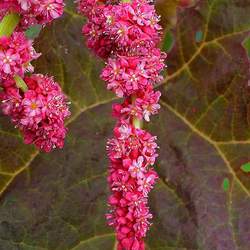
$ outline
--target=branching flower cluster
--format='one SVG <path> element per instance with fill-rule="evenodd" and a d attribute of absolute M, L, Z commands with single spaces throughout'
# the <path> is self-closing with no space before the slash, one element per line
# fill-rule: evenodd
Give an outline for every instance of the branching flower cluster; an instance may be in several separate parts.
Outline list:
<path fill-rule="evenodd" d="M 160 107 L 159 103 L 160 91 L 154 91 L 154 86 L 162 80 L 161 72 L 165 66 L 166 54 L 161 52 L 158 46 L 161 34 L 160 18 L 156 13 L 154 5 L 145 0 L 135 0 L 123 2 L 88 0 L 77 0 L 79 12 L 86 16 L 88 20 L 81 31 L 86 38 L 87 46 L 98 56 L 106 61 L 106 65 L 101 74 L 101 78 L 106 82 L 107 89 L 111 90 L 119 97 L 125 98 L 123 104 L 113 104 L 113 114 L 118 120 L 114 132 L 114 137 L 108 140 L 107 149 L 110 162 L 108 181 L 112 193 L 109 198 L 110 211 L 107 215 L 108 224 L 115 228 L 119 250 L 145 250 L 144 239 L 148 230 L 152 216 L 148 206 L 148 193 L 153 187 L 158 177 L 153 167 L 157 156 L 157 150 L 156 137 L 141 129 L 140 125 L 143 119 L 149 121 L 151 116 L 158 113 Z"/>
<path fill-rule="evenodd" d="M 54 19 L 62 15 L 64 4 L 62 0 L 3 0 L 0 4 L 0 17 L 3 23 L 4 18 L 14 16 L 14 19 L 18 19 L 17 26 L 13 28 L 14 32 L 10 35 L 6 34 L 1 34 L 0 41 L 0 84 L 1 90 L 0 92 L 1 108 L 4 114 L 10 116 L 11 120 L 17 128 L 19 128 L 24 137 L 25 144 L 34 144 L 43 151 L 48 152 L 57 147 L 62 148 L 67 130 L 64 125 L 64 121 L 70 114 L 67 101 L 58 83 L 55 82 L 52 77 L 46 76 L 39 74 L 32 74 L 33 70 L 31 63 L 32 60 L 36 59 L 40 56 L 33 47 L 33 41 L 27 38 L 25 34 L 26 28 L 36 24 L 45 24 L 49 23 Z"/>

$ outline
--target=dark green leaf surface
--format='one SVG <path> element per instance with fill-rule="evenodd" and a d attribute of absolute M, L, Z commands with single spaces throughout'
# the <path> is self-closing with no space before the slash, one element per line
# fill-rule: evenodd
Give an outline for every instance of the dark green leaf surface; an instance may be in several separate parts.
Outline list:
<path fill-rule="evenodd" d="M 168 73 L 165 80 L 159 87 L 162 92 L 162 110 L 159 116 L 152 119 L 148 129 L 159 137 L 160 155 L 157 168 L 160 178 L 157 186 L 150 196 L 151 209 L 154 214 L 154 223 L 147 239 L 148 250 L 250 250 L 250 185 L 249 174 L 240 168 L 250 160 L 250 122 L 249 63 L 246 50 L 242 45 L 250 28 L 250 2 L 243 0 L 202 0 L 192 8 L 178 10 L 177 27 L 172 31 L 176 40 L 168 58 Z M 5 117 L 0 117 L 0 187 L 1 191 L 0 212 L 0 250 L 115 250 L 116 244 L 112 229 L 106 226 L 104 215 L 107 210 L 106 201 L 108 190 L 106 182 L 107 160 L 105 154 L 105 142 L 112 132 L 114 121 L 111 117 L 111 104 L 114 98 L 105 88 L 98 76 L 103 64 L 92 56 L 84 46 L 80 33 L 84 19 L 74 12 L 73 1 L 68 1 L 67 9 L 64 17 L 45 29 L 37 40 L 38 49 L 43 53 L 36 66 L 37 72 L 52 74 L 61 84 L 72 103 L 72 116 L 68 121 L 69 132 L 64 149 L 48 154 L 39 153 L 34 147 L 24 145 L 20 136 Z M 197 43 L 197 31 L 202 33 Z"/>

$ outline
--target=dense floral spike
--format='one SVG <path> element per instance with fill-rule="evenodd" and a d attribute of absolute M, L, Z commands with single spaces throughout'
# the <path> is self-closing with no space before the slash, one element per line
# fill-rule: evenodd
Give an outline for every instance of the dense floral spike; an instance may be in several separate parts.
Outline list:
<path fill-rule="evenodd" d="M 112 192 L 108 201 L 111 210 L 107 215 L 108 224 L 115 228 L 118 241 L 118 250 L 144 250 L 145 246 L 143 240 L 149 228 L 152 215 L 149 211 L 148 202 L 148 193 L 153 187 L 158 177 L 153 168 L 157 155 L 156 137 L 141 129 L 138 121 L 143 119 L 149 121 L 151 115 L 157 114 L 160 108 L 159 102 L 160 92 L 153 90 L 154 86 L 162 80 L 161 72 L 165 66 L 166 54 L 161 52 L 157 47 L 160 40 L 161 30 L 159 23 L 159 18 L 156 13 L 154 6 L 145 0 L 134 0 L 130 2 L 121 3 L 93 0 L 77 0 L 79 12 L 88 17 L 88 21 L 84 26 L 82 31 L 87 39 L 87 46 L 97 55 L 106 60 L 106 65 L 101 74 L 101 78 L 106 82 L 107 89 L 111 90 L 119 97 L 125 97 L 123 104 L 113 104 L 113 116 L 119 119 L 114 130 L 114 138 L 108 140 L 107 149 L 110 162 L 108 181 Z"/>
<path fill-rule="evenodd" d="M 147 90 L 143 91 L 137 91 L 135 96 L 137 97 L 133 100 L 129 97 L 125 99 L 125 101 L 121 104 L 114 104 L 113 107 L 113 116 L 126 121 L 131 122 L 130 119 L 134 117 L 135 117 L 140 120 L 145 119 L 148 123 L 150 120 L 150 116 L 158 113 L 160 108 L 160 105 L 158 104 L 161 94 L 159 91 L 155 92 L 149 87 Z"/>
<path fill-rule="evenodd" d="M 104 58 L 108 58 L 115 46 L 114 42 L 110 39 L 109 35 L 106 33 L 104 29 L 106 20 L 103 14 L 103 9 L 106 7 L 103 5 L 99 5 L 95 7 L 89 13 L 89 21 L 83 26 L 82 31 L 83 35 L 87 38 L 87 46 L 95 52 L 99 57 Z"/>
<path fill-rule="evenodd" d="M 155 162 L 157 155 L 156 150 L 158 145 L 155 143 L 156 137 L 151 136 L 148 132 L 143 130 L 134 128 L 133 126 L 125 122 L 123 122 L 118 124 L 114 130 L 115 137 L 107 142 L 107 148 L 110 161 L 109 175 L 108 180 L 111 188 L 112 194 L 109 199 L 109 205 L 111 206 L 111 210 L 107 217 L 109 225 L 112 225 L 116 230 L 120 249 L 144 249 L 144 244 L 142 238 L 146 236 L 146 233 L 150 225 L 149 219 L 152 219 L 147 203 L 148 192 L 152 189 L 158 177 L 152 166 Z"/>
<path fill-rule="evenodd" d="M 11 120 L 14 124 L 23 134 L 25 143 L 30 144 L 34 144 L 40 149 L 46 152 L 50 152 L 54 148 L 62 148 L 67 130 L 64 125 L 64 121 L 70 114 L 67 101 L 58 83 L 54 82 L 53 78 L 37 74 L 25 78 L 25 71 L 33 72 L 33 68 L 30 63 L 34 59 L 38 58 L 39 54 L 37 54 L 32 46 L 32 41 L 25 38 L 25 32 L 20 30 L 37 23 L 41 24 L 45 24 L 62 15 L 64 5 L 63 0 L 2 0 L 0 4 L 0 19 L 7 13 L 6 19 L 1 23 L 2 27 L 2 31 L 0 39 L 0 83 L 1 91 L 0 93 L 1 107 L 4 114 L 10 116 Z M 15 20 L 17 22 L 9 22 L 12 17 L 16 19 L 16 15 L 7 15 L 12 12 L 20 13 L 21 19 L 17 31 L 11 34 L 14 30 L 19 19 Z"/>
<path fill-rule="evenodd" d="M 36 74 L 29 77 L 25 77 L 24 80 L 28 87 L 28 91 L 24 93 L 16 87 L 14 80 L 8 80 L 3 83 L 2 87 L 4 91 L 1 93 L 0 98 L 2 102 L 1 108 L 6 115 L 10 116 L 13 123 L 20 129 L 24 136 L 25 143 L 30 144 L 34 143 L 38 148 L 46 152 L 50 152 L 54 147 L 63 148 L 64 140 L 67 130 L 64 125 L 64 121 L 70 114 L 68 107 L 66 98 L 61 89 L 58 83 L 54 82 L 52 77 L 45 76 L 38 74 Z"/>
<path fill-rule="evenodd" d="M 39 24 L 44 25 L 59 17 L 63 14 L 64 3 L 63 0 L 1 0 L 0 7 L 0 21 L 8 12 L 15 12 L 21 14 L 21 21 L 19 27 L 23 29 L 35 24 Z"/>
<path fill-rule="evenodd" d="M 11 37 L 1 37 L 0 40 L 0 81 L 8 78 L 12 78 L 16 75 L 23 76 L 26 71 L 33 71 L 33 68 L 30 63 L 32 60 L 38 58 L 40 54 L 36 53 L 32 45 L 32 41 L 27 39 L 23 32 L 14 32 Z"/>
<path fill-rule="evenodd" d="M 106 81 L 108 89 L 114 91 L 118 97 L 129 96 L 135 94 L 139 90 L 144 90 L 158 83 L 162 80 L 162 76 L 160 74 L 165 65 L 164 64 L 165 54 L 161 53 L 159 49 L 152 49 L 149 53 L 145 55 L 135 56 L 122 56 L 118 55 L 113 57 L 109 59 L 107 64 L 103 71 L 101 76 L 104 81 Z"/>
<path fill-rule="evenodd" d="M 107 1 L 87 0 L 84 1 L 78 0 L 79 11 L 84 14 L 89 18 L 87 23 L 83 28 L 83 33 L 87 39 L 87 46 L 95 52 L 100 57 L 105 58 L 109 57 L 111 53 L 116 53 L 128 55 L 129 54 L 141 54 L 143 55 L 152 49 L 156 47 L 160 40 L 159 34 L 160 34 L 161 27 L 158 23 L 160 18 L 156 14 L 154 7 L 146 2 L 137 0 L 131 3 L 120 3 L 116 5 L 108 5 Z"/>
<path fill-rule="evenodd" d="M 127 51 L 135 50 L 142 49 L 142 51 L 148 48 L 154 48 L 159 41 L 159 31 L 161 28 L 159 24 L 158 25 L 159 19 L 155 12 L 154 6 L 146 3 L 146 1 L 136 0 L 131 3 L 121 3 L 118 5 L 114 5 L 104 9 L 105 25 L 105 32 L 107 32 L 112 40 L 115 40 L 118 50 Z"/>

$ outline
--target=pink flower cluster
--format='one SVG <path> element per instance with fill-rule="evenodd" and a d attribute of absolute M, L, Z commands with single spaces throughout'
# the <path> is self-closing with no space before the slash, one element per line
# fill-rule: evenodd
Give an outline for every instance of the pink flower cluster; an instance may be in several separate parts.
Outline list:
<path fill-rule="evenodd" d="M 160 92 L 154 93 L 153 86 L 162 81 L 162 77 L 160 73 L 165 67 L 166 54 L 162 52 L 156 47 L 160 40 L 160 36 L 161 26 L 158 24 L 159 20 L 154 7 L 145 0 L 135 0 L 130 3 L 122 3 L 111 5 L 104 1 L 90 0 L 78 0 L 78 7 L 79 11 L 88 17 L 88 21 L 83 27 L 83 33 L 87 39 L 87 46 L 95 52 L 95 54 L 106 60 L 107 64 L 100 77 L 107 83 L 107 89 L 114 91 L 118 97 L 128 97 L 135 96 L 136 100 L 131 104 L 131 100 L 126 100 L 123 105 L 129 104 L 121 112 L 128 114 L 132 112 L 136 112 L 136 116 L 140 119 L 144 119 L 149 122 L 151 114 L 156 114 L 160 107 L 158 103 L 160 95 Z"/>
<path fill-rule="evenodd" d="M 23 78 L 28 88 L 27 92 L 22 92 L 16 85 L 15 81 L 11 80 L 5 81 L 2 86 L 4 90 L 0 95 L 2 102 L 1 106 L 4 114 L 10 116 L 12 121 L 20 130 L 23 134 L 25 143 L 30 144 L 34 144 L 39 148 L 47 152 L 48 152 L 57 147 L 62 148 L 64 144 L 64 140 L 67 130 L 64 126 L 64 121 L 70 114 L 67 104 L 66 98 L 61 89 L 58 83 L 54 82 L 53 78 L 39 74 L 33 74 L 32 76 Z"/>
<path fill-rule="evenodd" d="M 70 114 L 67 101 L 58 83 L 54 82 L 53 78 L 39 74 L 34 74 L 28 77 L 24 77 L 26 72 L 33 72 L 33 68 L 31 64 L 32 60 L 37 58 L 41 55 L 35 52 L 32 46 L 33 41 L 26 38 L 25 33 L 25 28 L 35 23 L 45 24 L 58 17 L 62 14 L 64 5 L 62 0 L 3 0 L 0 4 L 0 15 L 15 11 L 21 15 L 21 22 L 14 32 L 10 37 L 4 36 L 0 37 L 0 84 L 1 90 L 0 94 L 1 108 L 4 114 L 10 116 L 12 123 L 20 130 L 24 137 L 24 142 L 28 144 L 34 144 L 43 151 L 48 152 L 55 148 L 62 148 L 67 130 L 64 125 L 64 121 Z"/>
<path fill-rule="evenodd" d="M 19 28 L 24 29 L 30 26 L 35 24 L 39 24 L 43 25 L 48 23 L 59 17 L 63 14 L 64 3 L 63 0 L 1 0 L 0 5 L 0 21 L 7 13 L 12 12 L 17 13 L 21 15 L 21 20 Z"/>
<path fill-rule="evenodd" d="M 117 123 L 117 125 L 114 131 L 115 138 L 108 140 L 107 149 L 110 161 L 109 175 L 108 180 L 111 188 L 112 194 L 109 198 L 109 203 L 112 208 L 109 214 L 107 214 L 108 223 L 115 228 L 119 245 L 118 249 L 124 249 L 128 250 L 132 249 L 137 250 L 144 249 L 144 244 L 143 240 L 150 225 L 149 221 L 152 217 L 147 204 L 148 193 L 153 187 L 158 177 L 152 166 L 154 163 L 157 156 L 156 151 L 157 147 L 156 138 L 144 130 L 135 128 L 132 125 L 125 122 Z"/>
<path fill-rule="evenodd" d="M 115 92 L 118 97 L 123 97 L 130 96 L 134 94 L 139 90 L 144 90 L 162 80 L 162 78 L 159 74 L 164 67 L 164 54 L 161 53 L 159 49 L 151 49 L 147 54 L 138 56 L 120 56 L 119 54 L 114 57 L 109 58 L 108 62 L 106 66 L 103 70 L 101 77 L 107 84 L 107 88 Z"/>
<path fill-rule="evenodd" d="M 99 56 L 103 58 L 107 58 L 113 53 L 122 53 L 126 55 L 131 54 L 141 54 L 143 55 L 156 46 L 160 42 L 159 33 L 161 27 L 158 23 L 160 19 L 158 15 L 156 14 L 154 6 L 149 4 L 146 0 L 134 0 L 130 3 L 121 3 L 113 5 L 107 3 L 109 1 L 85 0 L 77 0 L 78 4 L 78 8 L 80 12 L 88 17 L 88 21 L 83 28 L 83 33 L 86 37 L 88 47 L 94 51 Z"/>
<path fill-rule="evenodd" d="M 11 37 L 1 37 L 0 40 L 0 79 L 5 80 L 9 78 L 13 78 L 16 75 L 23 76 L 26 71 L 32 72 L 33 68 L 30 62 L 34 59 L 38 58 L 39 54 L 35 52 L 35 50 L 32 45 L 32 41 L 26 38 L 23 32 L 14 32 Z"/>
<path fill-rule="evenodd" d="M 113 116 L 126 121 L 129 123 L 131 117 L 134 117 L 140 120 L 145 119 L 148 123 L 150 120 L 150 116 L 158 113 L 159 109 L 160 109 L 160 105 L 158 104 L 161 94 L 159 91 L 153 91 L 152 87 L 148 87 L 147 89 L 138 91 L 136 92 L 136 96 L 134 99 L 130 97 L 126 98 L 124 102 L 121 104 L 114 104 L 113 107 Z"/>
<path fill-rule="evenodd" d="M 149 192 L 153 187 L 158 177 L 153 168 L 157 154 L 156 137 L 137 127 L 140 120 L 150 121 L 150 116 L 158 113 L 160 107 L 158 103 L 161 95 L 160 91 L 154 91 L 154 86 L 162 80 L 161 72 L 165 66 L 166 54 L 161 52 L 157 47 L 160 41 L 161 32 L 160 19 L 155 10 L 154 6 L 148 0 L 134 0 L 123 2 L 88 0 L 77 0 L 79 12 L 86 16 L 88 20 L 81 31 L 86 38 L 87 46 L 98 56 L 106 61 L 106 65 L 101 74 L 101 78 L 105 81 L 107 88 L 112 91 L 119 97 L 124 97 L 124 103 L 113 105 L 113 116 L 119 119 L 114 130 L 114 138 L 108 141 L 107 147 L 110 163 L 108 180 L 112 194 L 109 199 L 110 211 L 107 215 L 108 223 L 114 227 L 117 235 L 118 243 L 118 250 L 145 250 L 143 239 L 149 228 L 152 215 L 149 211 L 147 198 Z"/>

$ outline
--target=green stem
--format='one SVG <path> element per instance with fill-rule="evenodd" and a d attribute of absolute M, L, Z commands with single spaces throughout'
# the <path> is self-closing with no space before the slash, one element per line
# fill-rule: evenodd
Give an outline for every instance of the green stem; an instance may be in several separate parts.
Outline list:
<path fill-rule="evenodd" d="M 132 119 L 132 123 L 135 128 L 142 128 L 142 124 L 143 125 L 141 120 L 137 118 L 134 116 Z M 136 99 L 136 95 L 133 95 L 132 98 L 132 103 L 134 104 Z"/>
<path fill-rule="evenodd" d="M 142 122 L 137 118 L 133 118 L 133 125 L 134 127 L 139 129 L 142 128 Z"/>
<path fill-rule="evenodd" d="M 20 16 L 18 14 L 14 13 L 10 13 L 4 17 L 0 23 L 0 37 L 5 36 L 11 36 L 11 35 L 14 31 L 18 24 L 20 20 Z"/>
<path fill-rule="evenodd" d="M 16 75 L 14 77 L 17 87 L 19 88 L 24 92 L 25 92 L 29 89 L 28 88 L 26 84 L 22 78 L 20 76 Z"/>

